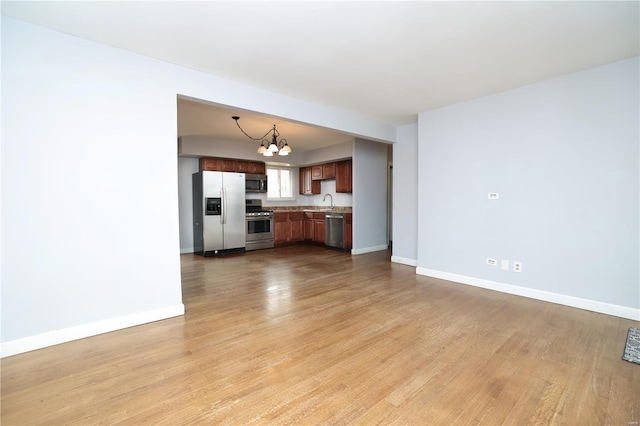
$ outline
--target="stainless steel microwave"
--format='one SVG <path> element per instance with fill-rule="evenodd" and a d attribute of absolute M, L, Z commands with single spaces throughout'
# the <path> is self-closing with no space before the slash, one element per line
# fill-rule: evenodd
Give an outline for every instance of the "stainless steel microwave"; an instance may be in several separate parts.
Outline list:
<path fill-rule="evenodd" d="M 245 188 L 247 193 L 267 193 L 267 176 L 258 174 L 245 174 Z"/>

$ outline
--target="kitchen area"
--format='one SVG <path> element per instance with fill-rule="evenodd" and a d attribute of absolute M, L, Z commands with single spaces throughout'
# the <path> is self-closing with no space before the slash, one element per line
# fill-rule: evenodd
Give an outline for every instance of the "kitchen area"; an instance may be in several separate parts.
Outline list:
<path fill-rule="evenodd" d="M 277 246 L 308 243 L 348 252 L 352 247 L 352 208 L 349 204 L 352 188 L 352 160 L 348 159 L 298 168 L 298 193 L 302 198 L 294 205 L 267 206 L 268 181 L 264 162 L 212 157 L 203 157 L 198 160 L 199 170 L 192 175 L 193 229 L 194 253 L 205 256 L 211 256 L 273 248 Z M 323 186 L 328 191 L 322 195 L 322 205 L 299 205 L 300 201 L 315 202 L 309 196 L 320 195 Z M 334 196 L 338 199 L 342 205 L 335 205 Z"/>
<path fill-rule="evenodd" d="M 237 249 L 258 253 L 272 247 L 312 244 L 335 250 L 343 250 L 354 255 L 387 249 L 390 239 L 389 227 L 391 199 L 389 178 L 392 159 L 392 144 L 362 139 L 352 135 L 245 111 L 240 111 L 224 105 L 213 105 L 199 100 L 178 98 L 178 140 L 177 148 L 179 227 L 179 249 L 181 254 Z M 194 229 L 194 223 L 218 221 L 230 220 L 228 211 L 215 200 L 209 201 L 211 215 L 207 215 L 205 198 L 223 198 L 222 193 L 198 196 L 198 205 L 194 206 L 193 175 L 205 171 L 245 173 L 245 186 L 241 204 L 243 228 L 244 247 L 206 247 L 197 235 L 203 235 L 203 229 Z M 259 136 L 274 127 L 277 123 L 278 142 L 286 140 L 291 148 L 287 155 L 266 156 L 255 151 L 263 145 L 263 140 L 253 140 L 246 135 Z M 288 194 L 284 197 L 278 197 L 265 191 L 266 176 L 273 173 L 290 173 L 291 183 Z M 200 222 L 194 220 L 194 214 L 201 218 Z"/>

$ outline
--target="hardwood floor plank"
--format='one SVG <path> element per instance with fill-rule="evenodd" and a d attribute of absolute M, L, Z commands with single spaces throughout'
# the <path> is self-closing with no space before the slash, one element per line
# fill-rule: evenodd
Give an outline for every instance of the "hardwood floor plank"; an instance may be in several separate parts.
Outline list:
<path fill-rule="evenodd" d="M 215 258 L 181 255 L 185 317 L 168 319 L 2 359 L 1 420 L 3 425 L 44 424 L 143 424 L 166 425 L 189 424 L 329 424 L 394 425 L 455 424 L 634 424 L 640 415 L 640 366 L 621 360 L 627 329 L 637 322 L 416 275 L 413 267 L 390 263 L 388 251 L 356 256 L 315 246 L 291 246 Z"/>

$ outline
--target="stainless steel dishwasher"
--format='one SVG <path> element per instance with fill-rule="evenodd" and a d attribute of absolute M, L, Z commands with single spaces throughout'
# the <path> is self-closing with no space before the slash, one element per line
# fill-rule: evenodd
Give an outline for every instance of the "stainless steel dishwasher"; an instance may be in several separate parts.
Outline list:
<path fill-rule="evenodd" d="M 344 237 L 345 231 L 345 227 L 344 214 L 338 213 L 325 213 L 325 245 L 331 247 L 345 249 L 345 241 Z"/>

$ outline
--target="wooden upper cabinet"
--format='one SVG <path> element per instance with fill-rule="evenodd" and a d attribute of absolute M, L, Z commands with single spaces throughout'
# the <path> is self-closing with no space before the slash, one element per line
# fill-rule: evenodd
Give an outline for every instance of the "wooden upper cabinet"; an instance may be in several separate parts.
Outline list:
<path fill-rule="evenodd" d="M 322 165 L 322 179 L 331 179 L 336 177 L 336 167 L 335 169 L 336 164 L 334 163 L 326 163 Z"/>
<path fill-rule="evenodd" d="M 321 190 L 321 185 L 320 181 L 312 179 L 312 167 L 301 167 L 299 170 L 300 185 L 299 186 L 299 193 L 302 195 L 320 194 Z"/>
<path fill-rule="evenodd" d="M 200 158 L 200 170 L 203 171 L 217 171 L 217 159 L 213 158 Z"/>
<path fill-rule="evenodd" d="M 255 174 L 266 174 L 266 167 L 265 163 L 261 162 L 250 161 L 211 157 L 207 157 L 203 158 L 200 158 L 200 171 L 216 171 L 231 172 Z"/>
<path fill-rule="evenodd" d="M 235 167 L 235 160 L 230 159 L 216 158 L 200 158 L 200 169 L 207 171 L 234 171 Z"/>
<path fill-rule="evenodd" d="M 307 179 L 311 182 L 310 176 L 310 168 L 306 167 L 299 167 L 299 195 L 305 195 L 309 194 L 310 190 L 310 182 L 307 184 Z"/>
<path fill-rule="evenodd" d="M 336 163 L 335 164 L 336 192 L 339 193 L 352 193 L 352 160 L 344 160 Z"/>
<path fill-rule="evenodd" d="M 239 160 L 235 160 L 234 169 L 235 172 L 244 173 L 248 173 L 249 167 L 250 162 L 246 161 Z"/>
<path fill-rule="evenodd" d="M 266 167 L 265 163 L 261 162 L 250 162 L 248 168 L 248 173 L 253 174 L 258 174 L 265 175 L 266 173 Z"/>
<path fill-rule="evenodd" d="M 218 170 L 225 172 L 233 172 L 235 171 L 236 161 L 232 159 L 225 159 L 221 158 L 219 159 L 218 160 Z"/>
<path fill-rule="evenodd" d="M 311 166 L 311 180 L 319 180 L 338 179 L 341 172 L 342 174 L 342 184 L 350 186 L 339 192 L 352 192 L 350 188 L 351 164 L 351 160 L 345 160 L 338 162 L 324 163 L 319 165 Z M 342 169 L 337 169 L 342 166 Z M 346 179 L 348 175 L 349 179 Z"/>
<path fill-rule="evenodd" d="M 311 167 L 312 180 L 322 180 L 323 178 L 323 169 L 322 165 L 317 165 Z"/>

